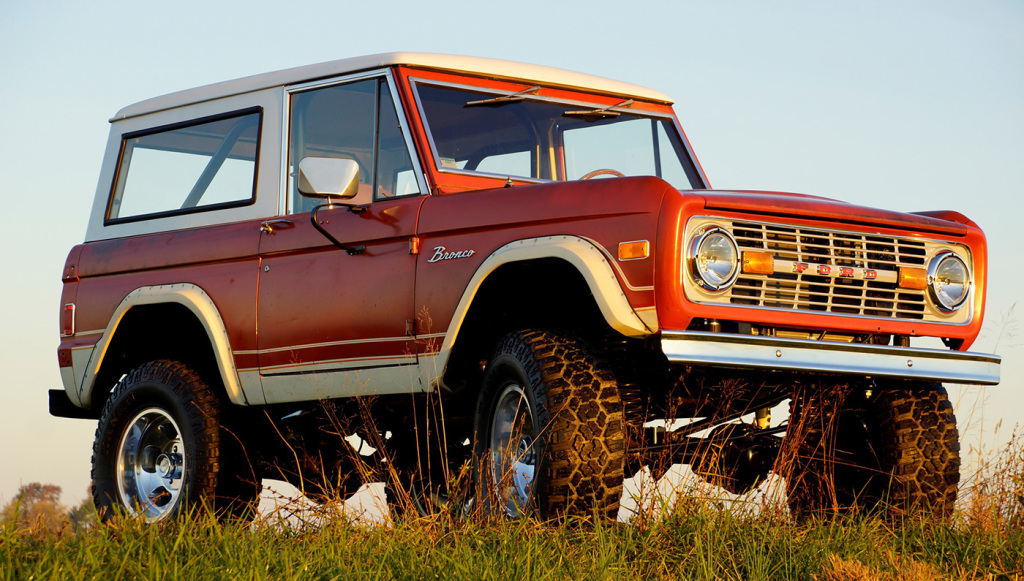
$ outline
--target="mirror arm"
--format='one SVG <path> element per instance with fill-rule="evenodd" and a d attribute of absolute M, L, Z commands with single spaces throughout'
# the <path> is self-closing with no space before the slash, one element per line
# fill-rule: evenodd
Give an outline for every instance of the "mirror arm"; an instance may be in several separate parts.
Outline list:
<path fill-rule="evenodd" d="M 319 205 L 312 210 L 310 214 L 311 222 L 313 226 L 317 230 L 337 247 L 345 251 L 350 255 L 357 255 L 365 252 L 365 246 L 361 245 L 355 246 L 347 246 L 343 244 L 332 235 L 328 231 L 322 227 L 317 218 L 318 212 L 324 208 L 330 208 L 334 204 L 328 203 Z M 355 206 L 349 206 L 349 211 L 354 211 Z M 365 211 L 366 207 L 361 207 L 361 211 Z"/>

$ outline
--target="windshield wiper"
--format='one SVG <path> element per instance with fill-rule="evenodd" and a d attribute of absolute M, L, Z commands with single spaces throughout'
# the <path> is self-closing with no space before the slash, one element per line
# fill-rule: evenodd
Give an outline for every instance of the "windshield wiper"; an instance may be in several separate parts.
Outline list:
<path fill-rule="evenodd" d="M 620 103 L 608 107 L 585 110 L 564 111 L 563 116 L 578 116 L 587 118 L 602 119 L 600 118 L 619 116 L 621 112 L 614 110 L 623 107 L 629 107 L 634 103 L 634 99 L 628 99 Z"/>
<path fill-rule="evenodd" d="M 513 94 L 499 96 L 487 99 L 466 102 L 465 106 L 471 106 L 489 104 L 500 104 L 516 102 L 525 100 L 527 95 L 534 94 L 540 90 L 540 86 L 536 85 Z"/>

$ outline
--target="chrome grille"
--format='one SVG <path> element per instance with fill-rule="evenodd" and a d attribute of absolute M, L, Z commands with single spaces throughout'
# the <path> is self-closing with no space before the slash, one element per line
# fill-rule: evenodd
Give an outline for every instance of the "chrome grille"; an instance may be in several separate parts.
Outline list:
<path fill-rule="evenodd" d="M 890 275 L 887 281 L 817 276 L 813 269 L 802 273 L 777 273 L 766 275 L 741 273 L 728 294 L 731 304 L 784 309 L 791 309 L 848 315 L 904 319 L 926 319 L 926 291 L 899 289 Z M 911 239 L 742 221 L 733 221 L 730 228 L 742 251 L 769 252 L 778 260 L 843 267 L 870 269 L 880 272 L 898 273 L 900 267 L 925 268 L 928 252 L 925 242 Z"/>

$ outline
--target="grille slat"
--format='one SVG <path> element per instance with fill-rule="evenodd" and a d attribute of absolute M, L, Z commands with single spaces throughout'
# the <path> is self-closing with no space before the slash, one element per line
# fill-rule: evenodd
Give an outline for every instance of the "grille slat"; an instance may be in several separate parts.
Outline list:
<path fill-rule="evenodd" d="M 732 304 L 876 317 L 904 319 L 925 319 L 925 291 L 899 289 L 896 284 L 872 280 L 860 280 L 819 276 L 812 272 L 763 275 L 741 274 L 729 292 Z M 770 252 L 778 260 L 896 272 L 902 267 L 922 268 L 927 252 L 924 242 L 873 235 L 737 221 L 730 225 L 741 251 Z"/>

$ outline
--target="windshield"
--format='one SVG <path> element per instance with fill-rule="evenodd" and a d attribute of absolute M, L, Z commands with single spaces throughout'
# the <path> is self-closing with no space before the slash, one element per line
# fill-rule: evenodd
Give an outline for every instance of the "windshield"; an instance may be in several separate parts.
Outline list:
<path fill-rule="evenodd" d="M 514 95 L 497 96 L 492 93 L 418 83 L 416 89 L 439 170 L 482 173 L 500 177 L 563 181 L 608 175 L 660 177 L 679 189 L 702 188 L 701 182 L 671 118 L 643 116 L 629 110 L 630 100 L 611 107 L 590 107 L 530 99 L 537 86 Z"/>

